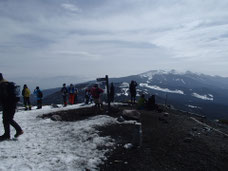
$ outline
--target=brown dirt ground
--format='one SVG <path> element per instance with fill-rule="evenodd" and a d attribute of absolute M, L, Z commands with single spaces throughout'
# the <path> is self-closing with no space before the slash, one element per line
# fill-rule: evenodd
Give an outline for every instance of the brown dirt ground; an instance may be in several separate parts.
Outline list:
<path fill-rule="evenodd" d="M 125 149 L 123 145 L 133 142 L 136 128 L 134 124 L 117 124 L 96 128 L 100 131 L 100 136 L 110 136 L 116 141 L 116 146 L 112 148 L 110 152 L 106 154 L 107 159 L 103 164 L 99 166 L 99 170 L 117 171 L 138 170 L 148 171 L 157 170 L 174 170 L 209 171 L 228 171 L 228 138 L 212 130 L 210 130 L 192 120 L 189 115 L 176 111 L 165 111 L 169 114 L 167 116 L 164 112 L 148 111 L 144 110 L 140 111 L 141 115 L 142 131 L 142 146 L 129 149 Z M 108 114 L 103 110 L 94 112 L 94 108 L 88 108 L 84 109 L 74 110 L 62 113 L 63 112 L 58 113 L 65 121 L 80 120 L 98 114 Z M 226 127 L 216 124 L 205 119 L 194 117 L 220 130 L 228 132 Z M 123 109 L 130 108 L 128 107 L 120 107 L 116 108 L 113 108 L 111 113 L 108 115 L 118 117 Z M 44 115 L 42 118 L 49 117 L 54 114 Z"/>
<path fill-rule="evenodd" d="M 101 135 L 108 135 L 116 140 L 117 144 L 114 150 L 109 154 L 107 154 L 108 159 L 104 164 L 100 166 L 101 170 L 121 171 L 132 170 L 196 170 L 209 170 L 213 171 L 218 170 L 228 170 L 228 138 L 212 130 L 205 129 L 205 126 L 200 125 L 194 121 L 189 116 L 179 113 L 170 113 L 165 117 L 164 113 L 160 113 L 153 111 L 140 111 L 141 113 L 142 133 L 143 131 L 142 140 L 142 146 L 139 148 L 127 149 L 123 148 L 123 145 L 132 141 L 134 136 L 132 125 L 121 124 L 119 125 L 110 125 L 104 129 L 100 128 L 101 132 Z M 201 121 L 207 122 L 205 119 Z M 210 124 L 209 120 L 207 124 Z"/>

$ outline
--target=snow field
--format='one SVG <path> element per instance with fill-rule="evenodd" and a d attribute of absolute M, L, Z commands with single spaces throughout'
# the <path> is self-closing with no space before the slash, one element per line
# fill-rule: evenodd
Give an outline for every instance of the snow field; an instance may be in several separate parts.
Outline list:
<path fill-rule="evenodd" d="M 116 123 L 116 119 L 108 116 L 96 116 L 85 120 L 74 122 L 58 122 L 47 119 L 36 118 L 38 115 L 63 110 L 75 109 L 80 107 L 80 105 L 73 105 L 63 108 L 51 109 L 51 106 L 44 106 L 41 110 L 20 111 L 15 114 L 15 119 L 23 129 L 25 133 L 19 137 L 17 141 L 12 140 L 0 142 L 0 170 L 24 171 L 29 170 L 56 170 L 54 171 L 63 170 L 83 170 L 87 169 L 92 170 L 97 170 L 97 165 L 101 163 L 105 158 L 105 154 L 109 148 L 115 144 L 110 137 L 99 137 L 98 132 L 95 128 L 97 126 L 103 126 L 109 124 Z M 15 134 L 15 130 L 11 127 L 11 138 Z M 1 122 L 0 127 L 0 133 L 3 134 L 3 126 Z M 105 150 L 98 149 L 99 146 L 106 146 Z"/>

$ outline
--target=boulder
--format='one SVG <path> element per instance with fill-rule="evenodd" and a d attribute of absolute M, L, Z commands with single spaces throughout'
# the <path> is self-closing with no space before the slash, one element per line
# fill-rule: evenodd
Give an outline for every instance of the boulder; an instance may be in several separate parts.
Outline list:
<path fill-rule="evenodd" d="M 54 108 L 58 108 L 60 107 L 56 104 L 51 104 L 51 107 Z"/>
<path fill-rule="evenodd" d="M 62 121 L 62 119 L 60 115 L 52 115 L 51 118 L 51 120 L 56 121 Z"/>
<path fill-rule="evenodd" d="M 124 122 L 126 120 L 121 116 L 120 115 L 117 119 L 118 122 Z"/>
<path fill-rule="evenodd" d="M 141 116 L 140 112 L 139 112 L 135 110 L 123 110 L 122 115 L 124 119 L 129 120 L 140 120 L 140 114 Z"/>

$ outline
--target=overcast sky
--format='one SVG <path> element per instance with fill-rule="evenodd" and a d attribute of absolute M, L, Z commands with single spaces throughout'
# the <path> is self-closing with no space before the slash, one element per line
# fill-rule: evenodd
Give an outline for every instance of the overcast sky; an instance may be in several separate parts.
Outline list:
<path fill-rule="evenodd" d="M 125 76 L 144 72 L 149 70 L 160 69 L 168 70 L 173 69 L 180 71 L 184 71 L 188 70 L 213 75 L 228 76 L 228 0 L 176 0 L 0 0 L 0 71 L 7 77 L 29 77 L 80 76 L 90 78 L 102 76 L 107 74 L 113 77 Z"/>

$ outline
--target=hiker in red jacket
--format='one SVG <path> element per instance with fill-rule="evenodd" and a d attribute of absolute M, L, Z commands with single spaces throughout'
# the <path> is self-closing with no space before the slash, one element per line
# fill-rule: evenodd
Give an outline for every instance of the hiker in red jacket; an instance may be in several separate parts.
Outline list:
<path fill-rule="evenodd" d="M 100 108 L 102 104 L 102 102 L 100 98 L 100 94 L 102 94 L 104 92 L 103 89 L 99 88 L 98 85 L 99 84 L 95 84 L 91 89 L 91 94 L 93 98 L 95 104 L 95 108 L 96 107 Z"/>

